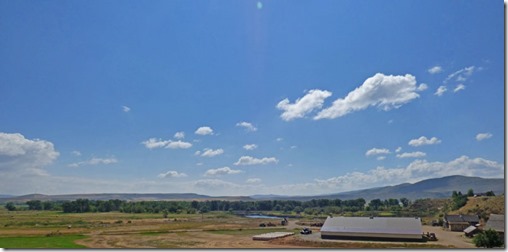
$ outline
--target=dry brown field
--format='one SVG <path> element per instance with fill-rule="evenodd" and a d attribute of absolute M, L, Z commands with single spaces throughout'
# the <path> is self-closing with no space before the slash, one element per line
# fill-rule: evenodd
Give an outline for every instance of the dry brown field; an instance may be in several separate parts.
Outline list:
<path fill-rule="evenodd" d="M 8 238 L 21 237 L 39 237 L 83 235 L 73 243 L 90 248 L 470 248 L 474 247 L 468 239 L 461 237 L 461 233 L 453 233 L 424 226 L 424 232 L 429 228 L 438 235 L 439 241 L 435 242 L 368 242 L 362 241 L 324 240 L 320 238 L 318 227 L 313 227 L 313 234 L 309 236 L 299 234 L 299 230 L 305 226 L 298 225 L 302 220 L 290 220 L 289 225 L 283 227 L 276 220 L 264 219 L 252 219 L 225 213 L 189 214 L 181 214 L 171 215 L 167 218 L 162 218 L 162 214 L 129 214 L 116 212 L 104 213 L 93 213 L 67 214 L 51 211 L 18 211 L 10 212 L 0 209 L 0 237 Z M 296 235 L 269 241 L 254 241 L 251 236 L 276 231 L 293 231 Z M 275 227 L 259 227 L 260 223 L 270 221 L 279 224 Z M 0 248 L 2 244 L 0 239 Z"/>

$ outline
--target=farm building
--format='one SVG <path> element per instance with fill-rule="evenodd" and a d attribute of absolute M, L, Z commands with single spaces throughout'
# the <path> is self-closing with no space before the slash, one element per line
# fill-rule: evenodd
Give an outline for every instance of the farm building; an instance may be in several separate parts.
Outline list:
<path fill-rule="evenodd" d="M 326 239 L 349 239 L 372 240 L 385 240 L 408 241 L 422 241 L 422 228 L 420 218 L 385 217 L 328 217 L 321 228 L 321 238 Z"/>
<path fill-rule="evenodd" d="M 505 215 L 491 214 L 488 221 L 486 223 L 484 228 L 483 229 L 485 230 L 492 229 L 498 232 L 501 238 L 504 240 L 505 224 Z"/>
<path fill-rule="evenodd" d="M 445 215 L 444 218 L 444 228 L 448 229 L 450 231 L 457 231 L 461 232 L 463 231 L 470 226 L 476 226 L 479 222 L 480 221 L 478 216 L 476 215 Z"/>

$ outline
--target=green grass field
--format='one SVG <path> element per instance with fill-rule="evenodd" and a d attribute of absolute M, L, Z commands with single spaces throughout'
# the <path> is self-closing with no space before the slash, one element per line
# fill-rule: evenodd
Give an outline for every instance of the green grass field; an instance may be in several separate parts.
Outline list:
<path fill-rule="evenodd" d="M 62 236 L 49 236 L 51 237 L 43 236 L 21 237 L 0 237 L 0 247 L 8 249 L 13 248 L 25 248 L 29 249 L 36 248 L 85 248 L 85 247 L 74 243 L 74 241 L 85 238 L 87 236 L 79 235 L 64 235 Z"/>

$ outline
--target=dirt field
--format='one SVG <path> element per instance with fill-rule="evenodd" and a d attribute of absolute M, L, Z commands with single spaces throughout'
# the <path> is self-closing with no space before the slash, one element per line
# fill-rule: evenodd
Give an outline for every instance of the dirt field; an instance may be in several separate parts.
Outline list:
<path fill-rule="evenodd" d="M 0 210 L 0 236 L 7 237 L 28 237 L 32 236 L 43 237 L 56 233 L 62 236 L 74 234 L 85 235 L 83 239 L 75 240 L 76 244 L 83 245 L 90 248 L 447 248 L 451 247 L 462 248 L 474 248 L 467 238 L 461 237 L 462 233 L 448 232 L 434 227 L 424 226 L 423 232 L 435 232 L 439 240 L 435 242 L 419 243 L 374 242 L 322 240 L 319 233 L 319 227 L 312 227 L 313 235 L 299 235 L 299 230 L 304 227 L 297 224 L 297 220 L 290 220 L 288 225 L 282 227 L 277 220 L 253 219 L 222 213 L 211 213 L 203 215 L 175 215 L 165 219 L 159 214 L 90 213 L 82 214 L 64 214 L 56 212 L 46 212 L 24 211 L 12 213 Z M 251 238 L 255 235 L 275 231 L 290 231 L 296 233 L 292 236 L 269 241 L 256 241 Z M 270 222 L 279 224 L 275 227 L 258 227 L 261 222 Z"/>

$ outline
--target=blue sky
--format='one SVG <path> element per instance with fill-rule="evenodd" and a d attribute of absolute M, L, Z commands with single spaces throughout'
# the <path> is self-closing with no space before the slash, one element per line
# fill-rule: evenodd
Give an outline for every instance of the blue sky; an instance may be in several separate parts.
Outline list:
<path fill-rule="evenodd" d="M 199 1 L 8 1 L 0 1 L 0 188 L 0 194 L 46 193 L 51 194 L 112 192 L 201 193 L 211 195 L 241 195 L 264 194 L 306 195 L 331 193 L 417 181 L 429 178 L 457 175 L 504 178 L 504 7 L 501 1 L 400 0 L 388 1 Z"/>

